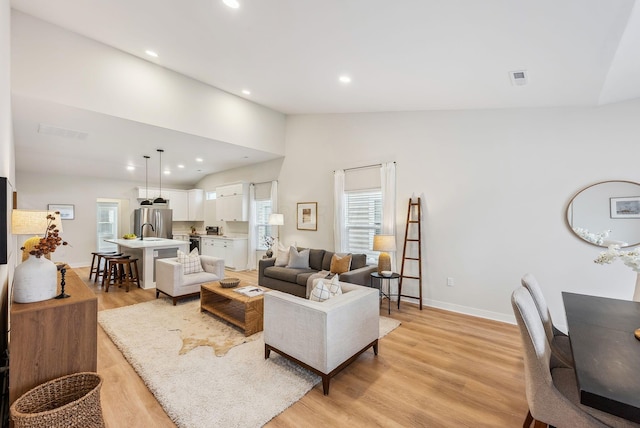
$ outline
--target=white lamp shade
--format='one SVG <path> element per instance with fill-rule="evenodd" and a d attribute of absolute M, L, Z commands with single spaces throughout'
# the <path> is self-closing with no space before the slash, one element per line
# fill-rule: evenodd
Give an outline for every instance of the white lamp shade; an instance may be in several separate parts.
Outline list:
<path fill-rule="evenodd" d="M 374 235 L 373 244 L 373 251 L 388 252 L 396 251 L 396 242 L 395 235 Z"/>
<path fill-rule="evenodd" d="M 277 213 L 271 213 L 269 217 L 268 224 L 270 225 L 274 225 L 279 226 L 284 224 L 284 218 L 283 214 Z"/>
<path fill-rule="evenodd" d="M 50 214 L 55 215 L 55 212 L 40 210 L 19 210 L 15 209 L 12 211 L 11 224 L 11 233 L 14 235 L 43 235 L 46 233 L 48 225 L 47 215 Z M 53 223 L 60 232 L 62 232 L 62 223 L 58 215 Z"/>

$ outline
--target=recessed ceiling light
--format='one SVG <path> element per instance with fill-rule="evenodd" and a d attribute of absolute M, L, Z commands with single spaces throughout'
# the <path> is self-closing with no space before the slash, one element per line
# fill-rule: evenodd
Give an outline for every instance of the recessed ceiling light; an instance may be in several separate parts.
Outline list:
<path fill-rule="evenodd" d="M 238 1 L 236 0 L 223 0 L 223 3 L 229 7 L 235 9 L 239 8 L 240 5 Z"/>
<path fill-rule="evenodd" d="M 167 170 L 165 170 L 164 173 L 166 175 L 170 175 L 171 173 L 171 171 Z"/>
<path fill-rule="evenodd" d="M 185 165 L 181 164 L 177 165 L 178 168 L 185 168 Z"/>
<path fill-rule="evenodd" d="M 129 165 L 128 167 L 127 165 L 127 170 L 131 171 L 135 170 L 135 167 L 131 165 Z"/>
<path fill-rule="evenodd" d="M 251 91 L 246 89 L 244 89 L 243 88 L 242 93 L 246 95 L 250 95 L 251 93 Z"/>
<path fill-rule="evenodd" d="M 195 158 L 196 162 L 203 162 L 203 159 L 201 158 L 196 158 L 196 160 Z"/>
<path fill-rule="evenodd" d="M 150 56 L 156 58 L 158 57 L 158 54 L 155 52 L 151 50 L 146 50 L 145 53 Z"/>
<path fill-rule="evenodd" d="M 339 77 L 339 81 L 346 84 L 351 82 L 351 78 L 350 77 L 346 75 L 343 75 Z"/>

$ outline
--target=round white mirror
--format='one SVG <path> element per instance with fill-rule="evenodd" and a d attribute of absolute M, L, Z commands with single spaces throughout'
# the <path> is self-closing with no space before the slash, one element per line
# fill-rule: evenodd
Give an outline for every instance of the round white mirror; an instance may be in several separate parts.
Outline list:
<path fill-rule="evenodd" d="M 640 184 L 628 181 L 607 181 L 591 185 L 579 191 L 570 201 L 567 208 L 567 223 L 572 232 L 581 239 L 596 246 L 605 247 L 614 244 L 624 247 L 640 245 Z"/>

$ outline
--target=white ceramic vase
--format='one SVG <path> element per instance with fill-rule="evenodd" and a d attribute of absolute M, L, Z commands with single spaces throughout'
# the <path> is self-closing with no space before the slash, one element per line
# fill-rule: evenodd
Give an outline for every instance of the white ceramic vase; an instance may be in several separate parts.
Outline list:
<path fill-rule="evenodd" d="M 638 302 L 640 302 L 640 273 L 637 273 L 636 283 L 632 300 Z"/>
<path fill-rule="evenodd" d="M 31 254 L 28 259 L 17 266 L 14 273 L 13 292 L 13 298 L 16 303 L 28 303 L 41 301 L 50 299 L 56 296 L 57 290 L 57 269 L 55 264 L 51 261 L 44 257 L 37 257 Z"/>

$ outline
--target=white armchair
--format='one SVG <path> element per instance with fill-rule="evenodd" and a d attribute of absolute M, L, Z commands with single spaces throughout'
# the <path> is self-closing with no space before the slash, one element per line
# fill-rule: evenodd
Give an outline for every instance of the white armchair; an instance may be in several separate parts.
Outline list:
<path fill-rule="evenodd" d="M 376 356 L 378 352 L 379 322 L 379 290 L 353 284 L 340 282 L 343 293 L 323 302 L 310 301 L 300 297 L 274 290 L 264 294 L 264 324 L 265 360 L 272 350 L 322 377 L 324 395 L 329 394 L 329 379 L 353 361 L 362 353 L 372 346 Z"/>
<path fill-rule="evenodd" d="M 198 295 L 200 292 L 200 285 L 209 282 L 218 281 L 224 278 L 224 260 L 220 258 L 210 256 L 200 255 L 200 261 L 204 271 L 202 272 L 185 275 L 183 265 L 177 261 L 177 258 L 156 259 L 156 299 L 161 292 L 172 298 L 174 306 L 178 299 Z"/>

